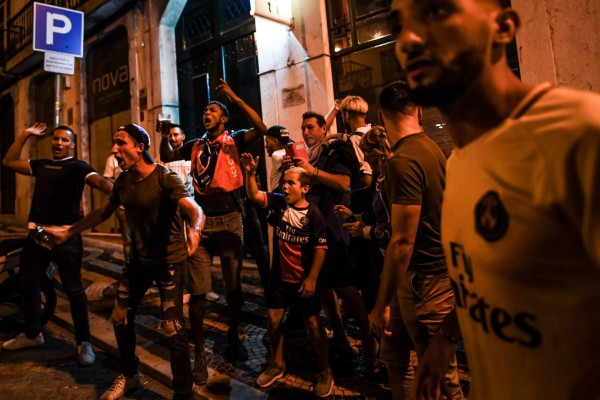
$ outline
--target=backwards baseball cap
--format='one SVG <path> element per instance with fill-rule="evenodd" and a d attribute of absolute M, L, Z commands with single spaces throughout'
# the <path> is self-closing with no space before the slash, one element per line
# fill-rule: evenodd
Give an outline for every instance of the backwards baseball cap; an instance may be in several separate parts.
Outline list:
<path fill-rule="evenodd" d="M 135 124 L 127 124 L 129 125 L 120 126 L 118 130 L 127 132 L 126 133 L 133 139 L 138 143 L 144 144 L 144 150 L 142 154 L 146 161 L 153 163 L 154 161 L 148 151 L 151 142 L 150 137 L 146 130 L 140 126 Z"/>
<path fill-rule="evenodd" d="M 275 126 L 270 127 L 267 131 L 265 135 L 268 136 L 272 137 L 276 139 L 281 143 L 285 145 L 286 144 L 295 142 L 291 139 L 291 138 L 288 130 L 284 127 L 279 125 L 275 125 Z"/>

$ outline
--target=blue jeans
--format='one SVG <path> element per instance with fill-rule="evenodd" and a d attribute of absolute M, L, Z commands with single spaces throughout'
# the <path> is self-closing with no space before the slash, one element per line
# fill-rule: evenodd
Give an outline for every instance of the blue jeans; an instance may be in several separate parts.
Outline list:
<path fill-rule="evenodd" d="M 81 272 L 83 249 L 81 236 L 78 235 L 51 250 L 47 250 L 37 245 L 32 238 L 28 237 L 21 254 L 20 267 L 21 291 L 24 303 L 25 333 L 28 338 L 35 338 L 41 331 L 41 305 L 40 292 L 42 280 L 49 264 L 52 260 L 57 265 L 63 288 L 70 302 L 70 309 L 74 327 L 77 344 L 90 340 L 90 332 L 86 294 L 81 281 Z"/>
<path fill-rule="evenodd" d="M 214 255 L 219 255 L 221 263 L 222 274 L 225 284 L 229 320 L 229 328 L 228 337 L 229 341 L 237 340 L 237 333 L 242 303 L 241 276 L 243 257 L 243 230 L 241 213 L 235 212 L 220 216 L 207 216 L 199 247 L 194 256 L 194 263 L 199 267 L 198 272 L 211 267 Z M 195 270 L 192 266 L 187 273 L 193 275 Z"/>

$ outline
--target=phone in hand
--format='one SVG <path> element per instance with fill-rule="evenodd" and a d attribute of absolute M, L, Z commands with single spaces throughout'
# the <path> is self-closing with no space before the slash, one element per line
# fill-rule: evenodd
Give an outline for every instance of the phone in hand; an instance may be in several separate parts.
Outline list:
<path fill-rule="evenodd" d="M 302 159 L 308 160 L 308 156 L 306 144 L 302 141 L 298 141 L 300 142 L 289 143 L 286 148 L 286 155 L 292 158 L 293 159 L 297 157 L 300 158 L 304 158 Z"/>

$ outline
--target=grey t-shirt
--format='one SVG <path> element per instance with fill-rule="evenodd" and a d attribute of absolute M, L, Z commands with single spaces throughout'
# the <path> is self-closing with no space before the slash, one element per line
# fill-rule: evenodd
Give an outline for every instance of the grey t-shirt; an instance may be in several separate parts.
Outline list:
<path fill-rule="evenodd" d="M 132 249 L 134 258 L 147 265 L 184 262 L 187 256 L 182 218 L 178 209 L 178 201 L 185 197 L 191 197 L 180 178 L 176 173 L 158 163 L 155 169 L 148 177 L 138 182 L 130 171 L 123 172 L 116 181 L 109 201 L 114 204 L 124 206 L 129 227 L 132 237 Z"/>
<path fill-rule="evenodd" d="M 421 212 L 416 239 L 410 263 L 409 269 L 425 272 L 439 272 L 445 270 L 445 259 L 440 239 L 440 221 L 442 198 L 444 186 L 446 158 L 439 147 L 423 132 L 407 136 L 398 141 L 393 148 L 394 154 L 387 164 L 386 181 L 390 205 L 396 204 L 409 205 L 421 205 Z"/>

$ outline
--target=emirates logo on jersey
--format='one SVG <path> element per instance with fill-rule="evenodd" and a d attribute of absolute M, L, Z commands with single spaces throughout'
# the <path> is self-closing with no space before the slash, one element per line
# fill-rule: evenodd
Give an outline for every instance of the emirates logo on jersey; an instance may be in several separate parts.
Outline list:
<path fill-rule="evenodd" d="M 508 228 L 509 222 L 509 216 L 497 192 L 488 190 L 478 202 L 475 208 L 475 226 L 477 233 L 483 237 L 487 241 L 493 242 L 498 240 L 504 236 Z"/>

